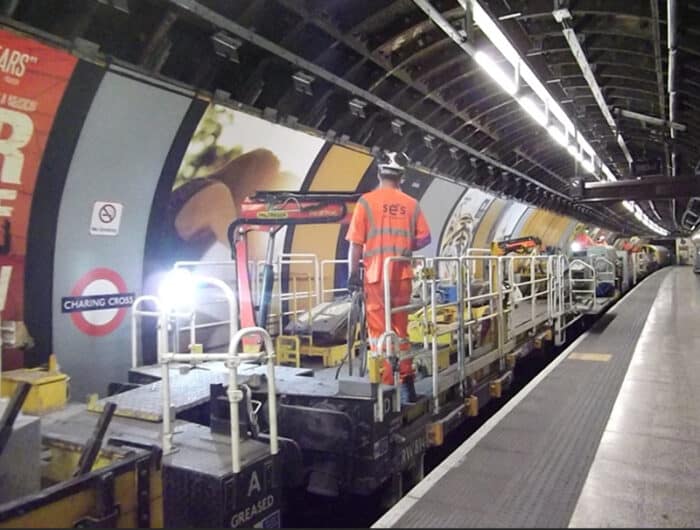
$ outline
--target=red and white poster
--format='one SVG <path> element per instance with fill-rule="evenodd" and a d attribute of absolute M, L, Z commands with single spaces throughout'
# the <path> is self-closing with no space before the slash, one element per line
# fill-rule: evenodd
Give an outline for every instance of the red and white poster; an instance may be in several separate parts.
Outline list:
<path fill-rule="evenodd" d="M 0 30 L 0 314 L 3 320 L 23 321 L 24 306 L 24 263 L 27 245 L 27 234 L 32 198 L 42 157 L 55 115 L 77 61 L 72 55 L 11 32 Z"/>

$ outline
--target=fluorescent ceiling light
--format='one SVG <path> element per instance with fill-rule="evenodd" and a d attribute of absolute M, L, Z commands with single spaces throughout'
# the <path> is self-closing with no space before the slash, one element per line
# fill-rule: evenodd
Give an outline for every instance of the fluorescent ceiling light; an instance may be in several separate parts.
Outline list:
<path fill-rule="evenodd" d="M 514 75 L 510 77 L 497 65 L 493 59 L 480 50 L 472 54 L 474 58 L 498 83 L 506 92 L 514 97 L 521 81 L 528 86 L 545 106 L 547 119 L 543 120 L 536 103 L 533 99 L 521 98 L 517 99 L 521 106 L 557 140 L 575 158 L 589 171 L 593 173 L 595 169 L 595 158 L 600 159 L 590 144 L 577 131 L 572 121 L 530 68 L 524 61 L 494 20 L 486 12 L 477 0 L 457 0 L 466 11 L 471 6 L 474 22 L 513 68 Z M 662 235 L 668 235 L 668 231 L 652 222 L 634 202 L 626 201 L 623 205 L 639 219 L 648 222 L 651 229 Z M 614 174 L 601 160 L 601 175 L 611 181 L 617 180 Z M 580 150 L 569 149 L 568 134 L 575 138 L 574 142 L 580 146 Z M 457 36 L 444 27 L 440 26 L 456 43 L 462 45 Z M 563 127 L 563 130 L 548 124 L 553 115 Z M 622 142 L 618 132 L 615 137 L 622 146 Z M 624 155 L 629 159 L 628 154 Z"/>
<path fill-rule="evenodd" d="M 543 127 L 547 125 L 548 117 L 547 119 L 546 109 L 541 109 L 539 105 L 535 102 L 533 98 L 528 96 L 525 96 L 518 99 L 518 101 L 523 108 L 523 109 L 527 111 L 530 116 Z"/>
<path fill-rule="evenodd" d="M 576 129 L 573 123 L 566 113 L 552 96 L 528 65 L 524 62 L 517 51 L 496 23 L 481 6 L 477 0 L 458 0 L 461 6 L 467 10 L 467 3 L 470 3 L 475 23 L 479 26 L 484 34 L 512 66 L 519 71 L 520 77 L 547 106 L 549 114 L 557 119 L 572 136 L 577 136 L 584 151 L 592 157 L 596 156 L 595 152 L 585 139 L 576 134 Z M 490 67 L 482 65 L 485 69 Z"/>
<path fill-rule="evenodd" d="M 474 56 L 477 63 L 481 65 L 484 70 L 510 95 L 515 95 L 517 88 L 514 75 L 508 76 L 496 63 L 491 57 L 482 51 L 477 51 Z"/>
<path fill-rule="evenodd" d="M 565 131 L 553 124 L 547 125 L 547 130 L 552 138 L 556 140 L 559 144 L 565 147 L 569 146 L 568 136 Z"/>
<path fill-rule="evenodd" d="M 581 162 L 582 158 L 580 148 L 576 143 L 572 143 L 567 148 L 572 157 L 574 157 L 577 161 Z"/>
<path fill-rule="evenodd" d="M 595 170 L 593 161 L 584 158 L 581 162 L 581 167 L 586 171 L 590 173 L 594 173 L 594 169 Z"/>
<path fill-rule="evenodd" d="M 517 51 L 510 43 L 508 39 L 495 22 L 481 7 L 478 3 L 474 2 L 472 11 L 474 23 L 480 27 L 483 32 L 496 47 L 513 66 L 519 61 L 519 55 Z M 460 0 L 460 2 L 465 9 L 467 8 L 465 0 Z"/>

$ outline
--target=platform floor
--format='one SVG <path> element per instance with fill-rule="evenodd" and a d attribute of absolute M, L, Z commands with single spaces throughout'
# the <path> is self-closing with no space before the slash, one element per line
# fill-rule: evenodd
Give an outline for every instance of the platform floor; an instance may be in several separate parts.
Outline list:
<path fill-rule="evenodd" d="M 697 317 L 700 306 L 700 280 L 689 267 L 666 268 L 645 279 L 503 407 L 376 523 L 373 527 L 553 527 L 582 526 L 696 526 L 700 521 L 700 353 L 700 328 Z"/>

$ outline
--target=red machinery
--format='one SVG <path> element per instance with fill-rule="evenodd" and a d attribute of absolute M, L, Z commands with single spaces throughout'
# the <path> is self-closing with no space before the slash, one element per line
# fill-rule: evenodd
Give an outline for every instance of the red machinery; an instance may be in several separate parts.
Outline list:
<path fill-rule="evenodd" d="M 243 201 L 238 219 L 231 223 L 228 230 L 228 237 L 234 259 L 236 259 L 239 302 L 239 317 L 241 326 L 266 326 L 273 285 L 273 257 L 275 236 L 283 226 L 294 225 L 331 223 L 348 224 L 360 194 L 342 193 L 306 193 L 283 191 L 275 192 L 259 192 Z M 248 269 L 248 251 L 246 234 L 253 230 L 267 230 L 268 238 L 264 263 L 262 287 L 257 305 L 257 316 L 251 294 L 250 275 Z M 244 346 L 249 349 L 258 344 L 259 337 L 251 336 L 248 342 L 244 341 Z"/>

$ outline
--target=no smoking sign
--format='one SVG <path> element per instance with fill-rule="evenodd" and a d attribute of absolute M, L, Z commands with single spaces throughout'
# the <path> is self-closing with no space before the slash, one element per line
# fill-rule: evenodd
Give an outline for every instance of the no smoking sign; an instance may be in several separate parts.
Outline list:
<path fill-rule="evenodd" d="M 90 231 L 90 235 L 113 236 L 118 236 L 123 207 L 122 203 L 112 202 L 106 202 L 98 201 L 94 203 L 91 220 Z"/>

